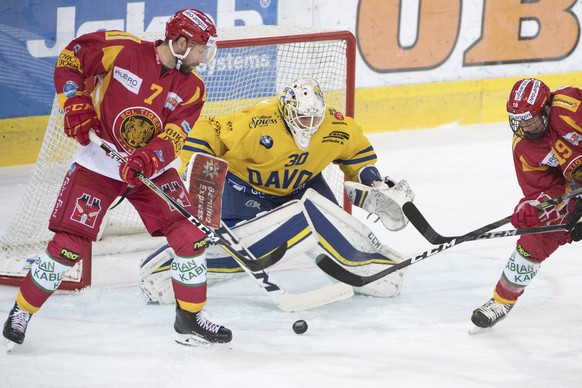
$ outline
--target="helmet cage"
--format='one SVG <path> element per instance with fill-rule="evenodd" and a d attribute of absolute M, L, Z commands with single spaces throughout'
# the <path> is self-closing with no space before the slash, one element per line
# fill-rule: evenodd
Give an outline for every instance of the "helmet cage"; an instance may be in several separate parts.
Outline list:
<path fill-rule="evenodd" d="M 286 87 L 280 97 L 280 105 L 282 116 L 298 147 L 303 150 L 308 148 L 311 138 L 316 132 L 323 121 L 325 116 L 325 104 L 323 94 L 319 85 L 315 80 L 308 78 L 300 78 Z"/>
<path fill-rule="evenodd" d="M 511 91 L 506 107 L 508 114 L 510 127 L 514 134 L 521 138 L 532 140 L 542 138 L 547 132 L 549 128 L 549 106 L 551 98 L 551 93 L 547 85 L 536 79 L 530 78 L 520 80 L 515 83 Z"/>
<path fill-rule="evenodd" d="M 518 137 L 525 139 L 532 140 L 539 139 L 545 136 L 549 128 L 549 116 L 546 110 L 544 110 L 537 115 L 532 117 L 528 111 L 526 114 L 509 114 L 509 122 L 512 132 Z"/>

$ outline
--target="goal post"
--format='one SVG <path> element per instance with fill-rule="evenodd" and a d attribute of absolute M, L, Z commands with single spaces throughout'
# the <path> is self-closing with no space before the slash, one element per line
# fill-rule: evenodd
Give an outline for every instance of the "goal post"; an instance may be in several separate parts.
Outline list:
<path fill-rule="evenodd" d="M 198 67 L 206 86 L 207 99 L 201 115 L 205 117 L 226 114 L 244 109 L 262 100 L 276 97 L 289 82 L 306 75 L 315 78 L 321 85 L 327 104 L 335 106 L 349 116 L 354 114 L 356 40 L 350 31 L 320 31 L 309 29 L 295 29 L 291 34 L 288 27 L 278 26 L 246 26 L 218 30 L 217 55 L 211 63 Z M 26 273 L 23 268 L 27 259 L 33 258 L 43 251 L 54 234 L 48 230 L 48 222 L 64 177 L 70 166 L 73 155 L 78 146 L 75 140 L 66 137 L 62 130 L 63 113 L 55 98 L 41 149 L 18 209 L 5 234 L 0 237 L 0 284 L 19 285 Z M 148 236 L 137 214 L 127 201 L 123 201 L 120 205 L 108 211 L 103 223 L 99 239 L 92 247 L 93 255 L 113 254 L 154 249 L 161 244 L 161 239 Z M 91 261 L 77 263 L 67 274 L 59 289 L 70 290 L 84 288 L 91 284 Z M 330 166 L 324 172 L 324 176 L 344 209 L 351 212 L 351 206 L 344 193 L 343 186 L 344 176 L 336 166 Z M 144 40 L 163 39 L 163 33 L 141 35 Z"/>

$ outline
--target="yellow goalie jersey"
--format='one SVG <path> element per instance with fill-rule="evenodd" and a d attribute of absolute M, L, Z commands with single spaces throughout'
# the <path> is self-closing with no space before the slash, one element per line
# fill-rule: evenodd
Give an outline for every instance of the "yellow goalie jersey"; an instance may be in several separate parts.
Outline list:
<path fill-rule="evenodd" d="M 190 132 L 180 156 L 183 170 L 194 152 L 207 153 L 225 159 L 229 164 L 229 172 L 259 191 L 270 195 L 283 196 L 291 194 L 320 173 L 331 163 L 336 163 L 350 180 L 358 181 L 358 172 L 362 167 L 375 164 L 377 157 L 375 151 L 359 125 L 351 118 L 344 115 L 333 107 L 327 106 L 324 120 L 312 138 L 307 150 L 299 149 L 281 117 L 278 100 L 267 100 L 259 103 L 247 109 L 227 115 L 199 119 Z"/>

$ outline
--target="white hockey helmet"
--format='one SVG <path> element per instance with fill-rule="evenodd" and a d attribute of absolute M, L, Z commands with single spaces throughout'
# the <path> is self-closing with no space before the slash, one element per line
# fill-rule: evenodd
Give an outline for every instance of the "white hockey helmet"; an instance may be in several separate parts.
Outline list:
<path fill-rule="evenodd" d="M 279 98 L 281 114 L 297 145 L 300 149 L 305 150 L 308 148 L 311 138 L 315 133 L 323 121 L 325 113 L 325 105 L 323 93 L 317 81 L 308 77 L 303 77 L 295 80 L 285 87 Z"/>

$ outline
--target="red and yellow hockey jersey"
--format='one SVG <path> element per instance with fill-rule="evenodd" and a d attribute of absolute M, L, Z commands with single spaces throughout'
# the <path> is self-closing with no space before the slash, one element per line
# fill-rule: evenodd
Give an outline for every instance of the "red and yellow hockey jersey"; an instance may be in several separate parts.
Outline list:
<path fill-rule="evenodd" d="M 525 197 L 535 198 L 538 194 L 543 192 L 553 197 L 561 194 L 565 191 L 568 184 L 574 187 L 582 186 L 582 90 L 570 87 L 565 87 L 552 93 L 552 104 L 549 119 L 549 132 L 543 138 L 535 140 L 525 140 L 514 136 L 513 143 L 513 155 L 517 178 Z"/>
<path fill-rule="evenodd" d="M 205 85 L 197 73 L 184 74 L 174 69 L 168 69 L 162 73 L 162 64 L 155 49 L 162 41 L 153 42 L 143 41 L 134 35 L 120 31 L 106 31 L 86 34 L 75 39 L 62 51 L 57 61 L 54 77 L 55 86 L 61 107 L 66 99 L 85 90 L 85 80 L 95 77 L 96 86 L 92 93 L 95 109 L 102 126 L 101 137 L 125 155 L 132 153 L 134 149 L 143 147 L 157 136 L 172 142 L 177 156 L 188 133 L 198 119 L 205 100 Z M 102 151 L 96 150 L 94 144 L 84 147 L 80 147 L 74 160 L 90 169 L 119 180 L 117 164 L 106 157 Z"/>

